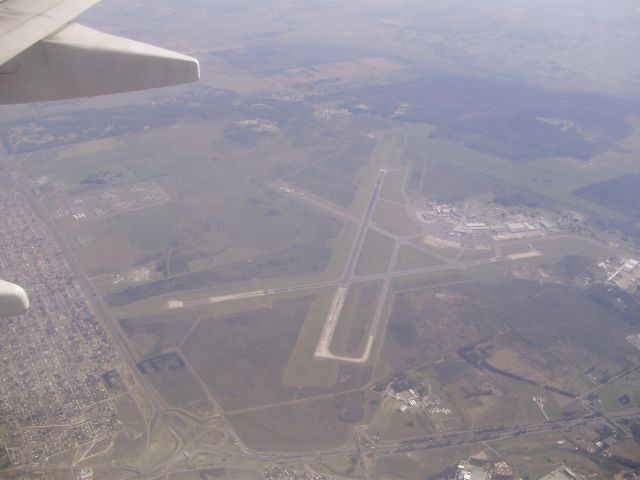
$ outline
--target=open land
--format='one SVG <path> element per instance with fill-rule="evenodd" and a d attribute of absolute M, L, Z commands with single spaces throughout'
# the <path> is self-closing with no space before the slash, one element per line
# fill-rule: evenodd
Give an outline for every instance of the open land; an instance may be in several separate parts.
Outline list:
<path fill-rule="evenodd" d="M 537 478 L 568 464 L 582 475 L 605 479 L 640 466 L 636 442 L 640 436 L 640 296 L 637 154 L 640 148 L 636 66 L 626 48 L 615 48 L 607 66 L 574 53 L 545 48 L 509 30 L 510 43 L 495 40 L 494 24 L 508 25 L 506 11 L 467 34 L 468 18 L 452 6 L 388 4 L 380 14 L 360 15 L 358 3 L 293 10 L 278 0 L 266 12 L 256 5 L 221 2 L 217 14 L 205 19 L 196 1 L 177 9 L 164 1 L 147 7 L 114 3 L 86 16 L 95 26 L 114 25 L 123 32 L 138 31 L 137 16 L 156 23 L 141 36 L 199 56 L 204 74 L 201 84 L 161 91 L 12 109 L 1 122 L 0 194 L 3 278 L 24 284 L 32 296 L 32 312 L 0 328 L 2 351 L 0 406 L 0 477 L 36 480 L 83 478 L 123 480 L 237 478 L 298 479 L 361 478 L 442 478 L 455 473 L 459 461 L 473 457 L 495 472 L 510 467 L 513 476 Z M 526 6 L 514 6 L 534 28 L 589 41 L 526 15 Z M 327 14 L 334 20 L 322 43 L 310 33 Z M 621 35 L 631 35 L 622 19 L 590 12 L 596 22 L 616 22 Z M 473 5 L 471 13 L 485 18 L 485 6 Z M 615 46 L 619 37 L 606 35 L 600 41 Z M 373 48 L 371 38 L 387 39 Z"/>

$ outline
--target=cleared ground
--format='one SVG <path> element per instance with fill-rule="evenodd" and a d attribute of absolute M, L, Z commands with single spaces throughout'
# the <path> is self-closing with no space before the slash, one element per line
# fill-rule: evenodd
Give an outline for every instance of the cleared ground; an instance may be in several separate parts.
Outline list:
<path fill-rule="evenodd" d="M 366 420 L 365 394 L 342 394 L 333 398 L 313 399 L 290 405 L 273 407 L 245 413 L 229 415 L 229 420 L 250 448 L 258 450 L 280 452 L 293 451 L 297 452 L 336 447 L 344 445 L 352 425 Z"/>
<path fill-rule="evenodd" d="M 378 232 L 370 230 L 367 234 L 355 270 L 355 275 L 359 276 L 380 273 L 386 272 L 389 263 L 394 245 L 393 239 L 388 236 Z"/>
<path fill-rule="evenodd" d="M 400 248 L 397 262 L 395 266 L 395 271 L 401 271 L 437 265 L 441 264 L 442 262 L 436 258 L 429 255 L 425 252 L 410 245 L 402 245 Z"/>
<path fill-rule="evenodd" d="M 273 309 L 235 315 L 224 318 L 204 318 L 185 340 L 181 348 L 185 357 L 225 410 L 233 410 L 291 400 L 297 389 L 283 385 L 282 380 L 290 355 L 313 298 L 303 298 L 274 303 Z"/>

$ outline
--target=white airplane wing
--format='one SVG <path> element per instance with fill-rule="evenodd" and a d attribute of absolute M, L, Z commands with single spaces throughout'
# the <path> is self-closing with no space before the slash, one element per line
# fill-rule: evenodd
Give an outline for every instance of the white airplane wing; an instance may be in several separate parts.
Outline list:
<path fill-rule="evenodd" d="M 70 21 L 99 0 L 0 0 L 0 104 L 52 100 L 97 95 L 173 85 L 196 81 L 199 77 L 199 66 L 197 60 L 191 57 L 153 46 L 100 32 Z"/>
<path fill-rule="evenodd" d="M 0 104 L 8 104 L 82 97 L 173 85 L 197 81 L 199 77 L 199 65 L 196 59 L 157 47 L 107 34 L 69 22 L 99 0 L 0 0 Z M 0 317 L 22 314 L 29 308 L 29 300 L 23 288 L 0 279 Z"/>
<path fill-rule="evenodd" d="M 24 313 L 29 309 L 29 300 L 23 288 L 15 284 L 1 280 L 0 281 L 0 317 L 5 317 L 17 315 Z"/>

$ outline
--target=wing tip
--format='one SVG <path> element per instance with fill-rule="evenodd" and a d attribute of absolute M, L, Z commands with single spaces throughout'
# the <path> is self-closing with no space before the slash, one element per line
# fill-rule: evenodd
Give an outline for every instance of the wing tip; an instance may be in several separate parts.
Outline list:
<path fill-rule="evenodd" d="M 0 280 L 0 317 L 5 317 L 23 314 L 29 309 L 30 305 L 29 299 L 25 291 L 21 286 L 8 282 Z"/>

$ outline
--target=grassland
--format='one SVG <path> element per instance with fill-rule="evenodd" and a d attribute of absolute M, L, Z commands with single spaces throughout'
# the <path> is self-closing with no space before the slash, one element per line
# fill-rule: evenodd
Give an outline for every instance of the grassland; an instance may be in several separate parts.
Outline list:
<path fill-rule="evenodd" d="M 482 314 L 476 313 L 469 318 L 470 310 L 464 313 L 458 308 L 450 310 L 446 306 L 446 301 L 438 298 L 438 287 L 432 289 L 414 290 L 396 293 L 387 328 L 388 333 L 382 357 L 397 370 L 403 370 L 417 363 L 424 363 L 437 360 L 473 341 L 495 333 L 495 327 L 484 318 Z"/>
<path fill-rule="evenodd" d="M 499 247 L 501 255 L 504 256 L 515 255 L 530 252 L 532 248 L 528 244 L 516 243 L 511 244 L 507 244 L 501 245 Z"/>
<path fill-rule="evenodd" d="M 402 439 L 413 438 L 435 433 L 435 429 L 429 418 L 425 414 L 407 413 L 401 413 L 395 404 L 392 412 L 387 414 L 386 425 L 384 425 L 384 429 L 381 433 L 381 438 L 386 441 L 398 440 Z"/>
<path fill-rule="evenodd" d="M 398 258 L 395 267 L 395 271 L 400 271 L 428 267 L 442 264 L 442 262 L 436 258 L 429 255 L 423 251 L 416 248 L 410 245 L 404 245 L 399 248 Z"/>
<path fill-rule="evenodd" d="M 351 394 L 337 395 L 333 398 L 311 399 L 291 404 L 262 409 L 250 412 L 227 415 L 229 420 L 249 447 L 261 451 L 287 452 L 292 451 L 296 452 L 338 447 L 345 444 L 352 425 L 365 420 L 365 394 Z"/>
<path fill-rule="evenodd" d="M 181 407 L 189 411 L 190 406 L 202 402 L 207 402 L 207 393 L 201 386 L 197 378 L 188 369 L 180 369 L 176 370 L 163 370 L 159 372 L 153 372 L 146 375 L 149 381 L 167 403 L 169 405 L 175 407 Z"/>
<path fill-rule="evenodd" d="M 376 461 L 375 470 L 376 477 L 387 480 L 420 480 L 435 477 L 448 468 L 456 464 L 460 459 L 469 457 L 472 450 L 470 447 L 455 447 L 438 449 L 425 452 L 417 452 L 409 454 L 399 454 L 384 456 L 380 458 Z"/>
<path fill-rule="evenodd" d="M 334 289 L 325 289 L 317 294 L 316 301 L 312 304 L 306 317 L 297 341 L 292 349 L 291 356 L 284 374 L 284 384 L 297 387 L 308 387 L 331 388 L 337 381 L 340 368 L 335 362 L 327 362 L 318 360 L 314 356 L 315 349 L 327 316 L 335 291 Z"/>
<path fill-rule="evenodd" d="M 265 254 L 255 258 L 244 260 L 221 266 L 176 276 L 142 285 L 128 287 L 122 291 L 105 296 L 108 305 L 112 307 L 121 306 L 155 296 L 164 295 L 172 292 L 206 288 L 219 288 L 234 283 L 246 283 L 257 278 L 267 280 L 271 278 L 289 275 L 298 275 L 322 272 L 327 265 L 331 257 L 331 251 L 321 242 L 310 242 L 285 249 L 271 255 Z"/>
<path fill-rule="evenodd" d="M 624 339 L 630 328 L 614 309 L 604 306 L 587 292 L 575 287 L 555 287 L 549 290 L 543 285 L 520 280 L 488 279 L 485 273 L 476 280 L 459 283 L 439 282 L 438 278 L 398 282 L 388 325 L 381 360 L 396 372 L 418 368 L 435 397 L 441 399 L 456 419 L 456 428 L 492 426 L 549 418 L 562 418 L 564 407 L 570 404 L 573 396 L 587 392 L 594 385 L 588 378 L 607 378 L 629 366 L 628 357 L 634 353 Z M 609 387 L 611 391 L 602 392 L 608 408 L 618 411 L 636 403 L 634 376 L 627 384 Z M 474 374 L 474 370 L 462 360 L 468 356 L 458 353 L 470 347 L 492 368 L 484 379 Z M 411 435 L 411 430 L 398 418 L 386 427 L 380 425 L 381 431 L 389 430 L 385 435 Z M 531 400 L 544 397 L 544 412 Z M 626 394 L 630 402 L 622 405 L 619 400 Z M 604 336 L 610 339 L 606 346 L 599 339 Z M 443 422 L 440 428 L 447 430 L 448 424 Z M 571 392 L 562 395 L 555 391 Z"/>
<path fill-rule="evenodd" d="M 337 355 L 346 355 L 357 357 L 364 352 L 370 332 L 370 328 L 382 282 L 377 280 L 352 284 L 348 291 L 331 346 L 331 352 Z"/>
<path fill-rule="evenodd" d="M 393 239 L 383 234 L 373 230 L 368 230 L 355 270 L 355 275 L 367 275 L 386 272 L 393 251 L 394 245 Z"/>
<path fill-rule="evenodd" d="M 84 191 L 102 189 L 144 180 L 153 180 L 160 183 L 171 199 L 165 205 L 107 218 L 61 225 L 76 255 L 91 276 L 119 273 L 133 265 L 164 270 L 170 275 L 209 268 L 310 241 L 324 241 L 336 237 L 340 231 L 341 222 L 294 199 L 262 189 L 253 182 L 278 175 L 285 165 L 305 169 L 320 156 L 330 157 L 355 145 L 355 140 L 331 148 L 324 145 L 301 148 L 283 154 L 268 137 L 256 144 L 264 160 L 257 166 L 248 162 L 249 155 L 228 144 L 222 129 L 216 123 L 197 126 L 175 125 L 150 134 L 148 143 L 132 135 L 96 142 L 95 151 L 91 144 L 57 148 L 58 160 L 53 169 L 49 154 L 37 153 L 24 160 L 23 165 L 30 174 L 46 179 L 42 192 L 54 214 L 58 201 Z M 213 131 L 216 154 L 226 154 L 225 161 L 216 156 L 209 161 L 202 161 L 211 148 L 209 139 Z M 190 144 L 178 154 L 176 148 L 186 141 Z M 100 185 L 91 183 L 96 176 L 102 179 Z"/>
<path fill-rule="evenodd" d="M 384 182 L 381 190 L 380 197 L 381 198 L 391 202 L 403 204 L 407 201 L 403 193 L 404 184 L 406 176 L 406 172 L 400 171 L 391 171 L 386 174 Z"/>
<path fill-rule="evenodd" d="M 431 252 L 437 256 L 444 257 L 450 259 L 454 259 L 458 257 L 463 251 L 459 248 L 440 246 L 433 245 L 425 240 L 425 237 L 419 237 L 419 238 L 411 240 L 416 244 L 420 245 L 421 249 L 427 252 Z"/>
<path fill-rule="evenodd" d="M 357 144 L 322 161 L 315 164 L 297 175 L 288 178 L 289 181 L 314 194 L 332 201 L 341 206 L 347 208 L 351 205 L 357 188 L 354 182 L 354 177 L 358 170 L 367 165 L 374 145 L 371 141 L 366 143 Z"/>
<path fill-rule="evenodd" d="M 424 479 L 425 477 L 424 467 L 417 461 L 407 455 L 398 454 L 400 455 L 391 455 L 383 457 L 377 460 L 375 470 L 377 478 L 386 479 L 401 479 L 405 480 Z"/>
<path fill-rule="evenodd" d="M 171 349 L 176 349 L 196 320 L 196 315 L 190 311 L 183 311 L 179 313 L 161 314 L 120 319 L 119 323 L 126 335 L 134 346 L 140 358 L 145 358 L 160 354 Z"/>
<path fill-rule="evenodd" d="M 193 471 L 169 474 L 169 480 L 206 480 L 220 478 L 224 478 L 242 480 L 260 480 L 264 478 L 261 472 L 257 469 L 233 467 L 223 466 L 225 467 L 209 468 L 204 468 Z"/>
<path fill-rule="evenodd" d="M 625 34 L 621 8 L 596 19 L 597 9 L 583 15 L 597 32 L 614 32 L 589 41 L 580 24 L 542 22 L 525 3 L 489 12 L 482 1 L 463 11 L 445 3 L 417 2 L 399 10 L 393 1 L 361 13 L 358 6 L 319 3 L 302 10 L 277 1 L 266 13 L 260 4 L 225 2 L 210 19 L 198 1 L 175 7 L 160 3 L 126 10 L 109 4 L 86 15 L 97 25 L 159 39 L 168 47 L 199 55 L 204 79 L 195 87 L 8 110 L 0 125 L 3 143 L 26 174 L 25 183 L 44 204 L 141 359 L 177 350 L 188 362 L 186 368 L 149 373 L 149 379 L 169 405 L 193 410 L 213 393 L 248 447 L 285 453 L 339 447 L 348 442 L 354 425 L 371 422 L 385 439 L 401 439 L 424 433 L 544 419 L 531 397 L 544 396 L 548 416 L 560 419 L 567 399 L 542 388 L 551 385 L 580 394 L 624 368 L 638 354 L 623 340 L 630 328 L 626 318 L 576 288 L 514 279 L 571 253 L 597 259 L 612 254 L 609 248 L 575 237 L 537 239 L 531 245 L 544 255 L 516 263 L 503 261 L 456 271 L 454 262 L 488 258 L 493 252 L 404 244 L 400 250 L 395 272 L 452 262 L 451 270 L 395 280 L 370 363 L 358 367 L 312 356 L 334 293 L 334 288 L 167 312 L 165 302 L 338 279 L 354 238 L 356 221 L 366 206 L 378 169 L 388 169 L 373 222 L 393 234 L 413 241 L 421 232 L 405 199 L 448 202 L 483 193 L 502 205 L 536 205 L 561 213 L 571 208 L 613 224 L 636 217 L 638 125 L 628 119 L 639 111 L 637 102 L 607 95 L 608 90 L 638 92 L 633 51 L 618 47 Z M 76 196 L 142 181 L 156 181 L 170 197 L 163 205 L 86 222 L 55 219 L 58 207 Z M 129 393 L 114 400 L 126 427 L 109 455 L 135 471 L 159 465 L 183 445 L 160 416 L 147 450 L 147 428 Z M 371 379 L 407 370 L 420 376 L 451 413 L 447 418 L 401 415 L 391 403 L 372 406 L 364 390 Z M 490 444 L 514 462 L 523 477 L 539 478 L 561 463 L 584 465 L 576 453 L 555 443 L 561 437 L 549 435 Z M 477 451 L 464 446 L 371 458 L 374 478 L 425 479 Z M 359 355 L 368 332 L 379 282 L 352 284 L 332 347 L 338 354 Z M 163 475 L 174 480 L 262 477 L 262 473 L 204 453 L 188 462 L 201 470 Z M 394 240 L 370 230 L 356 272 L 359 276 L 386 271 Z M 638 405 L 636 374 L 603 389 L 599 396 L 605 408 L 620 411 L 624 394 Z M 470 364 L 458 353 L 467 346 L 493 367 L 536 382 L 536 386 Z M 283 181 L 327 201 L 325 209 L 278 189 Z M 596 65 L 574 45 L 607 48 L 609 61 Z M 494 32 L 513 18 L 523 19 L 524 36 L 507 28 L 508 43 Z M 546 39 L 567 38 L 569 49 L 552 49 Z M 138 269 L 150 271 L 147 279 L 120 281 Z M 498 255 L 521 252 L 520 247 L 505 247 Z M 0 185 L 9 186 L 8 171 L 2 170 Z M 127 476 L 113 464 L 112 478 Z M 139 18 L 154 26 L 140 30 Z M 567 92 L 568 84 L 585 91 Z M 152 408 L 140 402 L 148 417 Z"/>
<path fill-rule="evenodd" d="M 558 237 L 552 238 L 536 240 L 532 242 L 534 248 L 544 253 L 546 260 L 557 260 L 568 254 L 579 255 L 590 258 L 599 259 L 607 256 L 611 254 L 612 250 L 600 243 L 598 243 L 586 238 L 568 237 Z"/>
<path fill-rule="evenodd" d="M 465 249 L 460 257 L 460 261 L 469 261 L 490 258 L 495 255 L 493 248 L 487 249 Z"/>
<path fill-rule="evenodd" d="M 118 412 L 118 418 L 126 424 L 126 430 L 119 434 L 114 445 L 113 456 L 119 459 L 128 458 L 132 458 L 140 454 L 145 449 L 147 437 L 146 424 L 136 404 L 131 396 L 127 394 L 119 397 L 113 402 Z"/>
<path fill-rule="evenodd" d="M 640 405 L 640 372 L 636 371 L 628 375 L 623 378 L 612 383 L 599 391 L 598 398 L 601 403 L 603 408 L 607 411 L 612 412 L 622 411 L 639 407 Z"/>
<path fill-rule="evenodd" d="M 515 163 L 490 153 L 481 153 L 461 144 L 440 138 L 436 139 L 413 134 L 408 136 L 412 150 L 410 155 L 417 177 L 422 182 L 418 186 L 415 179 L 408 184 L 427 198 L 435 198 L 440 201 L 457 201 L 478 194 L 493 193 L 499 201 L 509 202 L 513 201 L 540 206 L 562 208 L 569 206 L 617 221 L 624 221 L 625 217 L 619 213 L 620 208 L 608 208 L 597 203 L 586 201 L 587 193 L 580 197 L 575 192 L 587 192 L 587 186 L 615 176 L 617 170 L 609 167 L 606 162 L 594 168 L 585 168 L 584 164 L 572 158 L 546 158 L 526 163 Z M 424 168 L 429 174 L 421 173 Z"/>
<path fill-rule="evenodd" d="M 379 227 L 399 236 L 406 236 L 419 233 L 419 229 L 410 221 L 403 206 L 380 199 L 376 205 L 372 220 Z"/>
<path fill-rule="evenodd" d="M 234 410 L 290 400 L 295 396 L 296 389 L 282 384 L 284 372 L 313 298 L 304 298 L 274 303 L 273 309 L 239 314 L 224 318 L 209 318 L 201 319 L 198 325 L 185 340 L 181 348 L 185 357 L 225 410 Z"/>
<path fill-rule="evenodd" d="M 585 469 L 598 472 L 597 465 L 585 458 L 564 442 L 564 438 L 558 434 L 545 434 L 528 437 L 521 437 L 498 442 L 488 442 L 490 446 L 498 451 L 507 458 L 522 476 L 527 475 L 533 478 L 539 478 L 549 473 L 562 465 L 571 465 L 578 469 Z M 557 442 L 563 442 L 560 446 Z"/>

